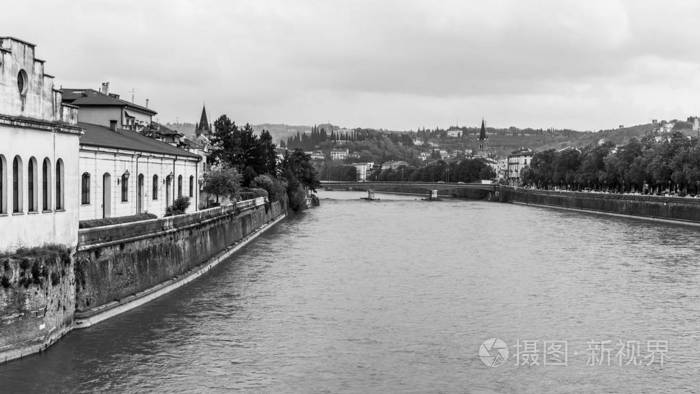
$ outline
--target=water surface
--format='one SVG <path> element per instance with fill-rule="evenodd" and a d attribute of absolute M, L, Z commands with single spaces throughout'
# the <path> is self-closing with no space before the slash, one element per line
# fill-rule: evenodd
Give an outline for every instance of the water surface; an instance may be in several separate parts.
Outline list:
<path fill-rule="evenodd" d="M 691 392 L 700 387 L 700 269 L 697 228 L 498 203 L 451 200 L 431 203 L 410 197 L 381 195 L 381 202 L 361 201 L 362 192 L 321 192 L 321 207 L 280 223 L 228 261 L 191 284 L 142 307 L 85 330 L 73 332 L 43 354 L 0 366 L 0 391 L 93 392 L 182 392 L 239 390 L 253 392 L 532 392 Z M 642 357 L 650 340 L 668 343 L 665 364 L 619 365 L 615 357 L 617 340 L 639 342 Z M 487 338 L 499 338 L 509 346 L 510 358 L 502 365 L 491 369 L 478 356 L 479 347 Z M 542 365 L 544 341 L 564 341 L 568 346 L 566 366 Z M 526 366 L 514 357 L 516 343 L 536 342 L 539 365 Z M 612 361 L 590 366 L 591 343 L 610 341 Z"/>

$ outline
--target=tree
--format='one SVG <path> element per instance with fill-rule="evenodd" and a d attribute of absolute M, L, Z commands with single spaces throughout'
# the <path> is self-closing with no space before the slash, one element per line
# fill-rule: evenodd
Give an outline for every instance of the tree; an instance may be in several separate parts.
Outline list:
<path fill-rule="evenodd" d="M 203 191 L 216 196 L 216 203 L 219 204 L 219 197 L 222 196 L 232 198 L 235 196 L 240 187 L 240 181 L 241 177 L 235 169 L 231 168 L 220 168 L 205 174 L 204 180 Z"/>

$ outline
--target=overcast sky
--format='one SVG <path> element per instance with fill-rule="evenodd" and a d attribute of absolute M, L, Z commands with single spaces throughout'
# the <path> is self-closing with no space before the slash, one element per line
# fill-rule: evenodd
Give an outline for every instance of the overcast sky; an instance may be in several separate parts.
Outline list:
<path fill-rule="evenodd" d="M 343 125 L 395 129 L 478 124 L 483 116 L 492 126 L 565 127 L 590 130 L 649 122 L 651 118 L 668 119 L 700 115 L 700 1 L 582 0 L 578 1 L 356 0 L 150 1 L 25 0 L 3 2 L 0 14 L 0 35 L 14 36 L 38 44 L 37 56 L 47 61 L 47 69 L 63 87 L 98 88 L 102 81 L 110 81 L 112 90 L 129 99 L 133 88 L 137 104 L 149 98 L 161 121 L 197 121 L 204 101 L 212 118 L 225 113 L 238 122 L 304 124 L 327 122 Z"/>

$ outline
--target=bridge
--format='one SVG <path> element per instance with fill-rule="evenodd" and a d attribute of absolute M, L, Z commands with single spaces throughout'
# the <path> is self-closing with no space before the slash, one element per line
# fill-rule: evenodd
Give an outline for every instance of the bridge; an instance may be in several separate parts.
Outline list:
<path fill-rule="evenodd" d="M 326 181 L 322 181 L 321 183 L 323 190 L 351 190 L 360 191 L 373 190 L 379 192 L 402 193 L 416 195 L 424 195 L 429 196 L 432 190 L 437 190 L 439 196 L 448 197 L 458 197 L 480 199 L 492 199 L 497 193 L 499 189 L 499 185 L 495 184 L 473 183 L 422 182 L 382 182 L 378 181 L 362 182 Z"/>

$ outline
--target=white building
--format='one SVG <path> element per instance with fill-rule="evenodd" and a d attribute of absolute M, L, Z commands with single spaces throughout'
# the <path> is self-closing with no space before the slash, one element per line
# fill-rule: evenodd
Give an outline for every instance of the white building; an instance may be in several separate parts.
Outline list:
<path fill-rule="evenodd" d="M 331 160 L 344 160 L 348 157 L 349 153 L 349 149 L 334 149 L 330 151 Z"/>
<path fill-rule="evenodd" d="M 374 163 L 355 163 L 351 164 L 356 168 L 357 177 L 356 180 L 359 182 L 365 182 L 367 179 L 367 175 L 372 172 L 371 171 Z"/>
<path fill-rule="evenodd" d="M 381 170 L 387 170 L 389 169 L 394 170 L 398 169 L 403 166 L 408 166 L 408 163 L 405 161 L 388 161 L 381 164 Z"/>
<path fill-rule="evenodd" d="M 45 73 L 45 62 L 35 57 L 35 45 L 10 37 L 0 37 L 0 251 L 8 251 L 21 247 L 30 247 L 53 244 L 75 247 L 77 243 L 78 215 L 78 156 L 80 129 L 77 125 L 77 109 L 62 104 L 61 93 L 54 88 L 54 77 Z"/>
<path fill-rule="evenodd" d="M 457 129 L 450 129 L 446 131 L 447 135 L 447 136 L 453 138 L 457 138 L 461 137 L 461 130 Z"/>
<path fill-rule="evenodd" d="M 508 181 L 513 184 L 518 184 L 520 181 L 520 174 L 522 169 L 530 165 L 534 152 L 529 149 L 521 148 L 520 150 L 514 151 L 508 156 L 508 164 L 507 173 Z"/>
<path fill-rule="evenodd" d="M 199 207 L 199 196 L 198 187 L 200 155 L 180 149 L 129 130 L 113 129 L 99 125 L 78 123 L 86 131 L 80 141 L 80 220 L 96 219 L 108 217 L 127 216 L 147 212 L 161 217 L 176 198 L 183 196 L 190 198 L 190 205 L 187 212 L 194 212 Z"/>

